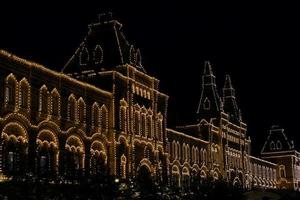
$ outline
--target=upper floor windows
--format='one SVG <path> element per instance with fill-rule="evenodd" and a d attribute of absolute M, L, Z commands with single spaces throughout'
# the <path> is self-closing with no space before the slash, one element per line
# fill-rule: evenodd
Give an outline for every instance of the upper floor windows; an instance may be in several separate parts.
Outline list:
<path fill-rule="evenodd" d="M 152 115 L 152 111 L 148 111 L 147 122 L 147 133 L 149 138 L 153 138 L 153 130 Z"/>
<path fill-rule="evenodd" d="M 82 97 L 80 97 L 78 101 L 78 111 L 79 123 L 83 123 L 84 125 L 85 121 L 86 111 L 86 106 L 84 101 Z"/>
<path fill-rule="evenodd" d="M 79 57 L 79 62 L 81 66 L 86 66 L 88 64 L 89 60 L 89 53 L 87 48 L 85 47 L 83 47 L 80 52 Z"/>
<path fill-rule="evenodd" d="M 28 81 L 27 82 L 26 78 L 24 78 L 20 81 L 19 88 L 19 104 L 20 108 L 25 109 L 29 109 L 30 103 L 30 87 Z"/>
<path fill-rule="evenodd" d="M 282 144 L 278 139 L 276 143 L 276 148 L 277 150 L 281 150 L 282 148 Z"/>
<path fill-rule="evenodd" d="M 52 116 L 57 117 L 61 116 L 60 115 L 60 96 L 56 88 L 54 88 L 51 92 L 51 108 L 50 112 Z"/>
<path fill-rule="evenodd" d="M 101 64 L 103 61 L 103 50 L 101 46 L 100 45 L 96 45 L 95 50 L 94 48 L 94 53 L 93 57 L 94 55 L 94 60 L 95 64 Z"/>
<path fill-rule="evenodd" d="M 163 115 L 162 117 L 161 113 L 158 114 L 157 125 L 157 139 L 161 141 L 163 141 Z"/>
<path fill-rule="evenodd" d="M 271 141 L 270 144 L 270 150 L 275 150 L 275 145 L 274 141 Z"/>
<path fill-rule="evenodd" d="M 48 114 L 48 93 L 49 95 L 47 87 L 44 85 L 40 88 L 39 97 L 39 112 L 42 114 L 46 114 L 44 115 Z"/>
<path fill-rule="evenodd" d="M 97 102 L 95 102 L 92 107 L 92 127 L 94 127 L 99 128 L 100 126 L 100 111 L 99 106 Z"/>
<path fill-rule="evenodd" d="M 127 103 L 123 98 L 120 102 L 120 111 L 119 116 L 120 126 L 120 130 L 124 132 L 128 131 L 126 130 L 127 128 Z"/>
<path fill-rule="evenodd" d="M 108 129 L 108 110 L 106 106 L 104 105 L 102 105 L 100 109 L 100 114 L 101 130 L 102 132 L 106 132 Z"/>
<path fill-rule="evenodd" d="M 203 107 L 205 110 L 209 110 L 210 108 L 210 100 L 209 102 L 208 98 L 205 98 L 203 105 Z"/>
<path fill-rule="evenodd" d="M 11 74 L 7 76 L 5 83 L 6 83 L 5 92 L 5 105 L 15 106 L 16 104 L 16 97 L 17 87 L 18 83 L 14 75 L 12 74 Z"/>
<path fill-rule="evenodd" d="M 76 115 L 77 111 L 77 104 L 75 96 L 72 94 L 71 94 L 68 99 L 68 120 L 72 121 L 76 121 L 77 119 Z"/>
<path fill-rule="evenodd" d="M 143 137 L 147 137 L 146 121 L 146 113 L 147 111 L 143 106 L 141 114 L 141 133 Z"/>

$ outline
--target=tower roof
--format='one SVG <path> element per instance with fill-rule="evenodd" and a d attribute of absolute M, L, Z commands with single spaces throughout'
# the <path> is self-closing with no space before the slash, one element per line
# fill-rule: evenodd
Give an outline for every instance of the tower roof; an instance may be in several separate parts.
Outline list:
<path fill-rule="evenodd" d="M 230 75 L 227 74 L 225 78 L 224 89 L 232 89 L 233 88 L 232 85 Z"/>
<path fill-rule="evenodd" d="M 140 50 L 133 45 L 128 42 L 124 35 L 122 31 L 122 24 L 117 20 L 113 17 L 112 13 L 108 12 L 108 13 L 99 14 L 96 22 L 92 23 L 88 26 L 89 30 L 86 36 L 73 55 L 66 64 L 62 70 L 63 72 L 71 74 L 75 73 L 90 72 L 88 71 L 96 72 L 108 70 L 112 69 L 119 65 L 127 64 L 131 65 L 135 67 L 139 70 L 145 72 L 145 71 L 142 65 L 142 59 Z"/>
<path fill-rule="evenodd" d="M 213 75 L 213 74 L 210 62 L 209 61 L 205 61 L 204 66 L 204 71 L 203 75 Z"/>

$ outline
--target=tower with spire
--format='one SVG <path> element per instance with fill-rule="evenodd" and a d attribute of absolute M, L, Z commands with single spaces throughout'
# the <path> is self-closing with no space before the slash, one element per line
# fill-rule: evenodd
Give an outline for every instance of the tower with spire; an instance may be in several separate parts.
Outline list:
<path fill-rule="evenodd" d="M 241 120 L 241 114 L 237 104 L 235 94 L 235 90 L 232 85 L 231 79 L 229 75 L 226 75 L 225 81 L 223 89 L 223 105 L 224 112 L 228 114 L 229 116 L 229 120 L 234 123 L 239 123 Z"/>
<path fill-rule="evenodd" d="M 200 99 L 197 111 L 197 118 L 199 122 L 201 119 L 205 119 L 209 121 L 212 118 L 217 118 L 221 109 L 221 102 L 220 98 L 218 94 L 216 83 L 216 79 L 213 73 L 211 65 L 209 61 L 206 61 L 204 67 L 204 72 L 202 76 L 202 90 Z"/>

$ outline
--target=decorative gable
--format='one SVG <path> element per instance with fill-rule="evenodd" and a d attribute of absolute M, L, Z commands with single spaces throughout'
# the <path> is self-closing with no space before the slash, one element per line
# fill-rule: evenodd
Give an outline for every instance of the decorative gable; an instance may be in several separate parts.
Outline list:
<path fill-rule="evenodd" d="M 263 147 L 261 152 L 262 154 L 267 153 L 278 152 L 283 151 L 287 151 L 294 150 L 294 145 L 293 141 L 289 140 L 286 136 L 284 132 L 284 129 L 280 128 L 277 126 L 272 126 L 270 132 L 269 130 L 269 135 Z"/>

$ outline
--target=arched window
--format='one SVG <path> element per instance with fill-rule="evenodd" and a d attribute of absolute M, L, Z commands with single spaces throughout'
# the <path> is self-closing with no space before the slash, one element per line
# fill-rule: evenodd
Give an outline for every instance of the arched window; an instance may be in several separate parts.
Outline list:
<path fill-rule="evenodd" d="M 48 113 L 48 97 L 49 99 L 48 93 L 49 95 L 47 87 L 44 85 L 40 88 L 39 101 L 39 111 L 42 115 L 43 114 L 47 115 Z"/>
<path fill-rule="evenodd" d="M 203 152 L 203 163 L 205 163 L 206 165 L 207 161 L 207 156 L 206 149 L 204 149 Z"/>
<path fill-rule="evenodd" d="M 85 103 L 82 97 L 80 97 L 78 101 L 78 110 L 79 122 L 84 124 L 85 122 L 86 110 Z"/>
<path fill-rule="evenodd" d="M 89 60 L 89 53 L 87 48 L 85 47 L 83 47 L 80 52 L 79 59 L 80 65 L 85 66 L 88 64 Z"/>
<path fill-rule="evenodd" d="M 59 117 L 60 115 L 60 96 L 56 88 L 54 88 L 51 92 L 51 115 L 55 117 Z"/>
<path fill-rule="evenodd" d="M 209 102 L 208 98 L 205 98 L 203 105 L 203 107 L 205 110 L 209 110 L 210 108 L 210 100 Z"/>
<path fill-rule="evenodd" d="M 136 55 L 134 47 L 131 45 L 130 50 L 130 63 L 132 64 L 136 64 Z"/>
<path fill-rule="evenodd" d="M 125 155 L 123 154 L 122 153 L 121 160 L 121 174 L 123 179 L 127 178 L 126 177 L 126 164 L 127 160 Z"/>
<path fill-rule="evenodd" d="M 103 50 L 100 45 L 96 45 L 95 50 L 94 48 L 94 53 L 93 57 L 94 55 L 94 60 L 95 64 L 101 64 L 103 61 Z"/>
<path fill-rule="evenodd" d="M 92 126 L 98 128 L 100 127 L 100 115 L 99 106 L 97 102 L 95 102 L 92 107 Z"/>
<path fill-rule="evenodd" d="M 278 139 L 276 143 L 276 148 L 277 150 L 281 150 L 282 148 L 282 144 Z"/>
<path fill-rule="evenodd" d="M 141 119 L 141 133 L 143 137 L 147 137 L 147 135 L 146 130 L 147 132 L 146 125 L 146 112 L 145 108 L 142 108 Z"/>
<path fill-rule="evenodd" d="M 274 141 L 271 141 L 270 144 L 270 150 L 275 150 L 275 145 Z"/>
<path fill-rule="evenodd" d="M 20 81 L 19 88 L 19 102 L 20 108 L 25 109 L 29 109 L 30 105 L 30 87 L 28 81 L 27 82 L 26 78 L 24 78 Z"/>
<path fill-rule="evenodd" d="M 6 81 L 5 98 L 5 102 L 7 105 L 14 106 L 16 105 L 16 98 L 17 86 L 18 84 L 16 79 L 14 75 L 12 74 L 11 74 L 7 76 Z"/>
<path fill-rule="evenodd" d="M 148 136 L 149 138 L 153 138 L 153 133 L 152 128 L 153 130 L 152 123 L 152 115 L 148 115 L 147 118 L 147 128 Z"/>
<path fill-rule="evenodd" d="M 136 63 L 138 66 L 142 66 L 142 59 L 141 54 L 139 48 L 136 53 Z"/>
<path fill-rule="evenodd" d="M 177 153 L 176 148 L 176 144 L 175 140 L 173 140 L 172 145 L 172 156 L 173 160 L 175 160 L 177 156 L 176 155 Z"/>
<path fill-rule="evenodd" d="M 285 166 L 284 165 L 280 165 L 279 168 L 279 174 L 280 178 L 285 178 L 286 177 L 286 173 Z"/>
<path fill-rule="evenodd" d="M 125 106 L 121 106 L 120 109 L 120 130 L 126 132 L 127 116 L 127 108 Z"/>
<path fill-rule="evenodd" d="M 182 159 L 181 158 L 181 149 L 180 144 L 181 143 L 177 142 L 177 150 L 178 160 Z"/>
<path fill-rule="evenodd" d="M 108 110 L 106 106 L 104 105 L 102 105 L 100 111 L 101 127 L 102 132 L 107 132 L 108 128 Z"/>
<path fill-rule="evenodd" d="M 136 135 L 139 135 L 140 133 L 140 112 L 139 111 L 135 111 L 134 118 L 134 130 Z"/>
<path fill-rule="evenodd" d="M 157 134 L 158 140 L 162 141 L 163 139 L 163 122 L 162 124 L 163 120 L 163 116 L 159 113 L 158 115 L 157 126 Z"/>
<path fill-rule="evenodd" d="M 77 105 L 75 96 L 72 94 L 71 94 L 68 99 L 68 119 L 71 121 L 75 122 L 77 119 L 76 115 L 77 111 Z"/>

